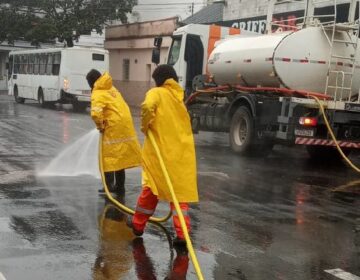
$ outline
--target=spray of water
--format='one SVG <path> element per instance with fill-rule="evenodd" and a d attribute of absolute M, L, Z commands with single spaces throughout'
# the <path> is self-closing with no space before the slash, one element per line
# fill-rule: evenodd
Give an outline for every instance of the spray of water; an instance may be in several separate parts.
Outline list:
<path fill-rule="evenodd" d="M 96 128 L 89 132 L 80 138 L 75 142 L 71 145 L 66 148 L 56 157 L 43 169 L 38 172 L 37 176 L 44 176 L 48 177 L 53 176 L 67 176 L 67 177 L 83 175 L 90 175 L 100 179 L 100 175 L 98 161 L 98 155 L 99 133 Z"/>

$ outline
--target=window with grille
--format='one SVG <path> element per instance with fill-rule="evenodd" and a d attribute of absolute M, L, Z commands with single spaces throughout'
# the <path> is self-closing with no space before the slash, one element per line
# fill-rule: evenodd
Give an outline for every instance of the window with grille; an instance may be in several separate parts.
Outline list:
<path fill-rule="evenodd" d="M 123 59 L 123 79 L 124 81 L 128 81 L 129 80 L 130 72 L 130 60 L 128 59 Z"/>

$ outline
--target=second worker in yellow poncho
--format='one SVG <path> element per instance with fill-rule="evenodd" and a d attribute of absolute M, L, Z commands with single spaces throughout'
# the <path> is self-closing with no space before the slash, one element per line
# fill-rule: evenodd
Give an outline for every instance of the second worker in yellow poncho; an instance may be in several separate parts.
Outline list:
<path fill-rule="evenodd" d="M 150 217 L 154 212 L 159 200 L 169 201 L 173 214 L 173 221 L 177 236 L 176 242 L 180 244 L 185 244 L 184 235 L 181 228 L 180 221 L 172 201 L 171 195 L 154 148 L 147 136 L 147 130 L 151 130 L 156 141 L 173 185 L 174 191 L 179 202 L 184 216 L 187 227 L 190 233 L 190 218 L 188 214 L 189 207 L 187 203 L 197 202 L 198 198 L 196 168 L 196 163 L 194 142 L 189 115 L 183 101 L 184 95 L 184 91 L 178 83 L 178 78 L 174 69 L 169 65 L 160 65 L 154 71 L 152 76 L 157 86 L 147 92 L 145 100 L 142 104 L 141 109 L 142 125 L 141 129 L 146 136 L 142 152 L 143 164 L 143 188 L 138 200 L 136 208 L 136 212 L 132 220 L 128 220 L 128 225 L 132 227 L 135 234 L 140 236 L 143 232 L 147 222 Z"/>

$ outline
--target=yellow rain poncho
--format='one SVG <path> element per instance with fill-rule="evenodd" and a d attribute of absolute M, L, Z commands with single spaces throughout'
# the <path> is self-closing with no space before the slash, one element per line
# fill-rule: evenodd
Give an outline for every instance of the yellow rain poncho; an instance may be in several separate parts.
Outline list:
<path fill-rule="evenodd" d="M 141 105 L 142 113 L 142 130 L 145 134 L 150 128 L 159 147 L 159 148 L 179 202 L 197 202 L 198 198 L 196 168 L 196 163 L 194 142 L 189 115 L 183 102 L 184 94 L 183 90 L 177 82 L 173 79 L 169 79 L 160 87 L 156 87 L 148 91 L 145 100 Z M 146 138 L 143 147 L 143 186 L 149 186 L 153 194 L 157 195 L 160 200 L 172 201 L 171 195 L 169 191 L 155 151 L 149 139 Z"/>
<path fill-rule="evenodd" d="M 130 111 L 128 106 L 120 94 L 112 84 L 112 77 L 107 73 L 105 73 L 95 82 L 91 97 L 91 116 L 99 130 L 104 132 L 102 146 L 103 144 L 103 162 L 104 172 L 115 171 L 141 165 L 141 154 L 140 147 L 134 127 Z"/>

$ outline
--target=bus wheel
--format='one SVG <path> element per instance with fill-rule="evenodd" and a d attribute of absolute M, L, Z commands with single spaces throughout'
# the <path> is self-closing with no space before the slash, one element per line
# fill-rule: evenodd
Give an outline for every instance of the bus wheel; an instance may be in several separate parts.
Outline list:
<path fill-rule="evenodd" d="M 19 97 L 18 94 L 18 89 L 16 85 L 14 88 L 14 94 L 15 102 L 17 103 L 21 103 L 21 104 L 25 102 L 25 98 Z"/>
<path fill-rule="evenodd" d="M 249 109 L 245 106 L 240 106 L 235 113 L 232 118 L 230 128 L 229 138 L 231 147 L 234 152 L 244 155 L 249 153 L 251 149 L 251 145 L 254 140 L 254 134 L 255 136 L 253 118 L 251 113 Z"/>
<path fill-rule="evenodd" d="M 42 108 L 45 108 L 46 106 L 46 101 L 45 103 L 43 91 L 41 88 L 38 90 L 38 102 Z"/>

